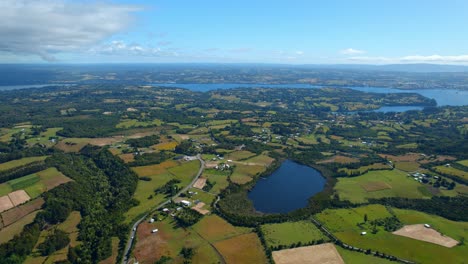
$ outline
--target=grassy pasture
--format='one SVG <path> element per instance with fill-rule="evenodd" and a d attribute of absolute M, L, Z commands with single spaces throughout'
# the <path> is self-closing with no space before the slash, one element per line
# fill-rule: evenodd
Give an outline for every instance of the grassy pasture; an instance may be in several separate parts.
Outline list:
<path fill-rule="evenodd" d="M 33 199 L 37 197 L 47 190 L 50 190 L 63 183 L 70 181 L 70 179 L 64 175 L 55 168 L 48 168 L 48 169 L 16 179 L 0 184 L 0 197 L 14 191 L 23 189 L 27 192 L 29 196 Z"/>
<path fill-rule="evenodd" d="M 341 199 L 350 201 L 356 203 L 365 202 L 370 198 L 396 197 L 417 198 L 424 198 L 429 197 L 427 193 L 423 194 L 418 188 L 422 185 L 411 177 L 407 177 L 407 174 L 403 172 L 395 170 L 382 170 L 378 171 L 371 171 L 357 177 L 343 178 L 339 178 L 335 188 Z M 384 183 L 392 188 L 390 188 L 369 192 L 363 187 L 375 182 L 380 182 L 382 186 Z"/>
<path fill-rule="evenodd" d="M 345 172 L 349 175 L 354 174 L 352 173 L 358 172 L 361 174 L 367 171 L 371 170 L 375 170 L 390 169 L 390 166 L 386 164 L 382 163 L 375 163 L 367 166 L 363 166 L 357 169 L 351 169 L 343 168 L 338 170 L 341 172 Z"/>
<path fill-rule="evenodd" d="M 442 174 L 446 174 L 462 178 L 468 180 L 468 172 L 463 171 L 449 166 L 450 167 L 442 166 L 439 166 L 435 167 L 435 169 L 436 171 L 442 173 Z"/>
<path fill-rule="evenodd" d="M 228 171 L 220 171 L 212 169 L 205 169 L 203 173 L 204 178 L 205 177 L 209 179 L 208 180 L 214 184 L 214 185 L 210 191 L 211 193 L 215 193 L 218 194 L 218 193 L 229 185 L 228 180 L 228 179 L 230 172 Z"/>
<path fill-rule="evenodd" d="M 468 159 L 464 160 L 463 160 L 456 162 L 464 166 L 468 167 Z"/>
<path fill-rule="evenodd" d="M 250 165 L 236 164 L 233 173 L 230 177 L 233 182 L 240 184 L 244 184 L 253 180 L 253 177 L 259 173 L 263 172 L 265 170 L 265 166 L 257 165 Z"/>
<path fill-rule="evenodd" d="M 247 159 L 251 157 L 255 156 L 255 154 L 249 151 L 235 151 L 226 155 L 225 158 L 227 160 L 233 160 L 237 161 Z"/>
<path fill-rule="evenodd" d="M 46 159 L 48 157 L 46 156 L 40 156 L 38 157 L 29 157 L 16 160 L 14 160 L 3 163 L 0 164 L 0 171 L 7 170 L 17 167 L 29 164 L 36 161 L 42 161 Z"/>
<path fill-rule="evenodd" d="M 315 216 L 319 221 L 326 225 L 328 229 L 332 232 L 340 232 L 347 231 L 359 233 L 362 229 L 355 224 L 364 222 L 364 217 L 367 213 L 368 221 L 382 218 L 391 217 L 391 215 L 384 206 L 380 205 L 369 205 L 360 207 L 348 209 L 327 209 L 320 213 Z"/>
<path fill-rule="evenodd" d="M 396 262 L 385 259 L 377 257 L 371 255 L 367 255 L 363 253 L 353 251 L 345 249 L 342 248 L 337 246 L 336 248 L 346 264 L 360 264 L 364 263 L 381 264 L 393 264 Z"/>
<path fill-rule="evenodd" d="M 288 222 L 273 224 L 266 224 L 261 226 L 261 230 L 264 235 L 266 242 L 268 247 L 273 247 L 277 246 L 282 245 L 288 246 L 299 242 L 303 243 L 307 243 L 313 240 L 318 241 L 316 240 L 322 239 L 326 241 L 328 239 L 322 233 L 312 222 L 308 221 L 299 221 L 297 222 Z"/>
<path fill-rule="evenodd" d="M 426 242 L 396 235 L 385 231 L 379 227 L 378 232 L 374 235 L 364 226 L 363 230 L 356 224 L 363 222 L 364 214 L 368 214 L 368 221 L 378 218 L 382 218 L 391 216 L 384 206 L 378 205 L 371 205 L 348 209 L 328 209 L 315 216 L 330 229 L 329 230 L 345 243 L 358 247 L 390 254 L 419 263 L 462 263 L 466 257 L 467 246 L 466 245 L 449 248 Z M 426 223 L 432 224 L 434 228 L 456 239 L 460 239 L 461 236 L 467 236 L 467 223 L 450 221 L 443 218 L 410 210 L 405 210 L 393 209 L 398 218 L 405 224 Z M 363 236 L 359 233 L 362 231 L 368 231 L 367 235 Z"/>
<path fill-rule="evenodd" d="M 419 163 L 410 161 L 400 161 L 402 162 L 397 162 L 395 163 L 395 167 L 400 170 L 407 172 L 411 172 L 415 171 L 419 169 Z"/>

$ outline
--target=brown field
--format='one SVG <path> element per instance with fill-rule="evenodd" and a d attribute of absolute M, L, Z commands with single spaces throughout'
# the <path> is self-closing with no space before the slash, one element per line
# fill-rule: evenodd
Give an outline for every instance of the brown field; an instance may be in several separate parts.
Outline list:
<path fill-rule="evenodd" d="M 113 136 L 115 137 L 97 138 L 93 138 L 89 140 L 89 144 L 95 145 L 98 146 L 103 146 L 110 145 L 114 143 L 120 142 L 124 140 L 124 137 L 122 136 Z"/>
<path fill-rule="evenodd" d="M 413 162 L 418 160 L 422 158 L 421 154 L 419 153 L 406 153 L 408 154 L 396 156 L 387 154 L 378 154 L 383 158 L 385 158 L 394 162 Z"/>
<path fill-rule="evenodd" d="M 195 231 L 202 237 L 210 242 L 217 241 L 245 233 L 250 232 L 251 229 L 247 228 L 235 227 L 222 218 L 216 215 L 212 215 L 205 217 L 194 226 Z"/>
<path fill-rule="evenodd" d="M 133 252 L 137 260 L 144 260 L 144 263 L 153 263 L 159 259 L 164 255 L 169 255 L 170 250 L 168 242 L 171 238 L 171 234 L 157 225 L 155 226 L 146 222 L 142 222 L 138 227 L 137 232 L 137 236 L 138 240 Z M 157 234 L 150 233 L 153 228 L 158 228 L 159 230 Z"/>
<path fill-rule="evenodd" d="M 166 172 L 166 169 L 177 165 L 177 162 L 170 160 L 158 164 L 145 166 L 135 167 L 132 168 L 140 177 L 145 176 L 149 176 L 159 174 Z"/>
<path fill-rule="evenodd" d="M 134 157 L 133 153 L 129 153 L 125 154 L 122 154 L 118 156 L 126 163 L 133 162 L 135 160 Z"/>
<path fill-rule="evenodd" d="M 7 226 L 14 223 L 15 222 L 34 211 L 40 209 L 44 203 L 44 200 L 41 198 L 39 198 L 9 210 L 2 213 L 1 216 L 3 220 L 4 226 Z"/>
<path fill-rule="evenodd" d="M 206 204 L 202 202 L 199 202 L 198 204 L 190 208 L 198 212 L 203 215 L 205 215 L 209 213 L 210 213 L 210 211 L 205 209 L 202 209 L 202 207 Z"/>
<path fill-rule="evenodd" d="M 200 177 L 194 184 L 193 186 L 194 188 L 203 189 L 203 188 L 206 184 L 207 178 Z"/>
<path fill-rule="evenodd" d="M 337 155 L 333 157 L 328 159 L 317 162 L 318 164 L 323 163 L 330 163 L 334 162 L 343 164 L 350 163 L 354 163 L 359 162 L 359 159 L 348 157 L 340 155 Z"/>
<path fill-rule="evenodd" d="M 80 143 L 68 143 L 63 141 L 59 141 L 55 146 L 57 148 L 65 152 L 79 152 L 87 143 L 84 142 Z"/>
<path fill-rule="evenodd" d="M 408 172 L 413 172 L 419 169 L 419 163 L 417 162 L 407 162 L 403 161 L 405 162 L 396 162 L 395 164 L 395 168 Z"/>
<path fill-rule="evenodd" d="M 263 247 L 258 237 L 255 233 L 249 233 L 218 242 L 214 243 L 215 248 L 219 251 L 226 261 L 226 263 L 267 263 L 267 259 L 264 252 Z"/>
<path fill-rule="evenodd" d="M 13 208 L 14 206 L 10 199 L 8 195 L 5 195 L 0 197 L 0 213 L 9 209 Z"/>
<path fill-rule="evenodd" d="M 21 204 L 22 204 L 27 201 L 30 200 L 30 196 L 23 190 L 18 190 L 8 194 L 8 196 L 15 207 Z"/>
<path fill-rule="evenodd" d="M 2 229 L 0 227 L 0 244 L 7 242 L 12 239 L 15 235 L 18 235 L 22 231 L 24 226 L 28 224 L 32 223 L 36 215 L 36 214 L 41 211 L 37 211 L 32 213 L 24 217 L 19 221 Z"/>
<path fill-rule="evenodd" d="M 60 175 L 57 175 L 51 178 L 43 180 L 44 185 L 45 185 L 47 190 L 50 190 L 62 184 L 72 181 L 73 180 L 69 178 L 60 173 Z"/>
<path fill-rule="evenodd" d="M 361 186 L 365 191 L 370 192 L 382 190 L 387 189 L 391 189 L 391 186 L 384 182 L 366 182 L 362 184 L 361 185 Z"/>
<path fill-rule="evenodd" d="M 345 264 L 342 258 L 339 254 L 335 247 L 333 243 L 327 243 L 318 245 L 295 248 L 276 251 L 272 252 L 274 260 L 276 264 L 317 264 L 321 263 L 332 264 Z"/>
<path fill-rule="evenodd" d="M 456 246 L 458 242 L 450 237 L 441 235 L 440 233 L 435 230 L 431 228 L 427 228 L 422 224 L 416 224 L 414 225 L 407 225 L 400 229 L 392 233 L 394 234 L 407 237 L 439 245 L 450 248 Z"/>

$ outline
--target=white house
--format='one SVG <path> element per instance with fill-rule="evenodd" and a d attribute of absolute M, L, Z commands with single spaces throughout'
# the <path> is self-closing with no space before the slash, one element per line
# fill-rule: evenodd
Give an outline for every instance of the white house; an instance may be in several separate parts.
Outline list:
<path fill-rule="evenodd" d="M 185 206 L 187 207 L 191 205 L 191 202 L 190 202 L 186 200 L 181 200 L 180 203 Z"/>
<path fill-rule="evenodd" d="M 158 232 L 158 229 L 154 229 L 153 228 L 152 233 L 154 233 Z"/>

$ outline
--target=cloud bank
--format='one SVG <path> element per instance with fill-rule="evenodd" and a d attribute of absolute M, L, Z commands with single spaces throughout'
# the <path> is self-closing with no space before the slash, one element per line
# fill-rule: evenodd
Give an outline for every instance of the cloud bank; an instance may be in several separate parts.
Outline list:
<path fill-rule="evenodd" d="M 364 54 L 365 52 L 366 51 L 350 48 L 342 50 L 339 52 L 344 55 L 353 55 Z"/>
<path fill-rule="evenodd" d="M 0 5 L 0 51 L 20 55 L 37 55 L 48 61 L 54 61 L 54 53 L 80 51 L 90 47 L 111 36 L 126 29 L 132 23 L 132 12 L 139 11 L 140 7 L 103 2 L 73 2 L 65 0 L 49 0 L 45 1 L 23 0 L 1 0 Z"/>

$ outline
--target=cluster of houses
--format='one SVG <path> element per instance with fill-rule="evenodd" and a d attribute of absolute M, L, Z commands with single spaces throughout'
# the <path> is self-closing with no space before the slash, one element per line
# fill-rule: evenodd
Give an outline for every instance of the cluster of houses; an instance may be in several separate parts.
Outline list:
<path fill-rule="evenodd" d="M 415 181 L 419 181 L 421 183 L 426 180 L 426 183 L 428 179 L 429 181 L 430 176 L 423 173 L 417 172 L 414 173 L 408 175 L 412 177 L 413 177 Z M 436 179 L 440 178 L 438 176 L 434 176 L 435 180 Z"/>

